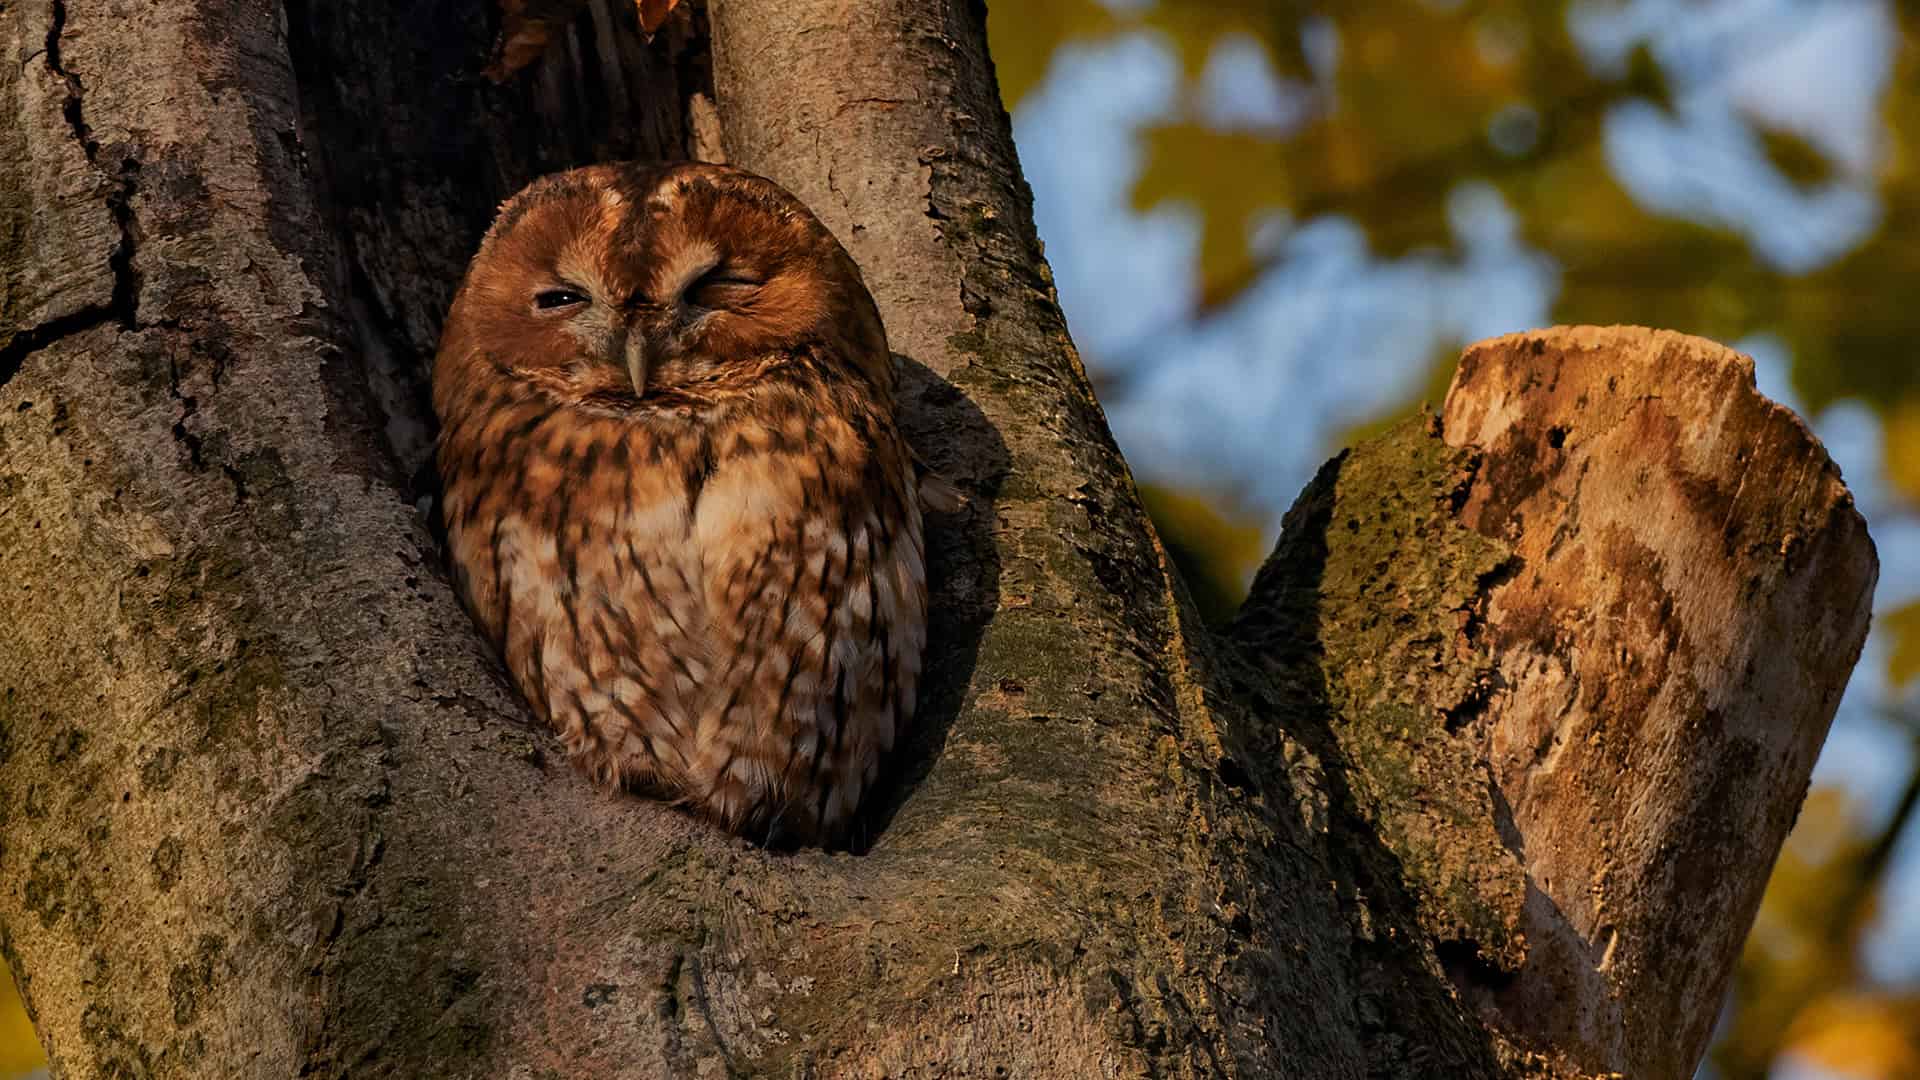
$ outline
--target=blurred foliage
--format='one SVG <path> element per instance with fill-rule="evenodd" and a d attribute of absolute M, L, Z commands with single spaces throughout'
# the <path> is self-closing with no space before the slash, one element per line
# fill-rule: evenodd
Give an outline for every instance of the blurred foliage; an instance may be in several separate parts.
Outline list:
<path fill-rule="evenodd" d="M 1904 40 L 1883 100 L 1884 140 L 1873 181 L 1882 205 L 1882 227 L 1844 256 L 1809 274 L 1770 265 L 1736 232 L 1643 207 L 1609 168 L 1601 128 L 1612 107 L 1633 102 L 1670 110 L 1669 80 L 1643 45 L 1612 70 L 1591 66 L 1571 37 L 1565 0 L 1190 0 L 1106 5 L 1098 0 L 1033 0 L 988 6 L 997 69 L 1010 108 L 1041 82 L 1058 50 L 1131 32 L 1155 35 L 1178 57 L 1187 83 L 1171 117 L 1141 132 L 1145 161 L 1133 193 L 1137 209 L 1183 204 L 1201 221 L 1197 321 L 1229 304 L 1272 265 L 1252 247 L 1255 223 L 1340 214 L 1363 226 L 1378 256 L 1452 248 L 1447 200 L 1462 181 L 1489 182 L 1503 194 L 1528 243 L 1552 256 L 1559 268 L 1558 322 L 1655 324 L 1731 342 L 1764 331 L 1791 349 L 1794 389 L 1815 413 L 1843 397 L 1865 401 L 1883 419 L 1890 479 L 1907 500 L 1920 506 L 1920 305 L 1886 302 L 1897 284 L 1920 277 L 1920 46 L 1920 4 L 1904 1 L 1889 8 Z M 1201 76 L 1218 46 L 1231 39 L 1256 42 L 1301 108 L 1297 121 L 1270 128 L 1207 124 Z M 1838 167 L 1820 147 L 1758 114 L 1747 117 L 1782 178 L 1805 187 L 1830 181 Z M 1920 605 L 1915 605 L 1895 649 L 1910 679 L 1920 650 Z"/>
<path fill-rule="evenodd" d="M 1880 632 L 1889 635 L 1893 643 L 1890 659 L 1890 675 L 1896 685 L 1907 686 L 1920 678 L 1920 603 L 1915 603 L 1895 612 L 1884 621 Z"/>
<path fill-rule="evenodd" d="M 1196 81 L 1215 46 L 1230 35 L 1254 40 L 1307 106 L 1299 123 L 1270 130 L 1223 130 L 1204 123 L 1197 86 L 1180 115 L 1143 132 L 1146 162 L 1134 193 L 1138 208 L 1183 203 L 1203 218 L 1201 311 L 1229 300 L 1269 266 L 1250 249 L 1250 224 L 1277 212 L 1298 220 L 1335 212 L 1362 224 L 1379 256 L 1452 246 L 1446 203 L 1460 181 L 1494 183 L 1520 218 L 1525 238 L 1558 260 L 1564 277 L 1556 314 L 1569 321 L 1653 323 L 1728 340 L 1767 330 L 1793 348 L 1796 387 L 1815 411 L 1842 397 L 1862 398 L 1883 411 L 1920 396 L 1920 369 L 1911 347 L 1920 311 L 1883 303 L 1885 283 L 1919 280 L 1920 179 L 1913 175 L 1920 144 L 1920 51 L 1901 49 L 1884 111 L 1888 129 L 1879 178 L 1886 224 L 1847 256 L 1814 273 L 1797 275 L 1766 265 L 1736 233 L 1648 210 L 1620 185 L 1605 157 L 1600 128 L 1611 106 L 1633 101 L 1668 108 L 1667 81 L 1643 48 L 1613 72 L 1592 70 L 1568 34 L 1565 3 L 1528 0 L 1355 0 L 1317 4 L 1271 0 L 1187 0 L 1119 14 L 1096 0 L 1046 0 L 990 6 L 996 62 L 1010 107 L 1039 82 L 1059 47 L 1130 31 L 1161 34 Z M 1834 167 L 1822 151 L 1792 132 L 1760 128 L 1762 143 L 1786 179 L 1808 185 L 1829 178 Z M 1316 71 L 1303 44 L 1316 38 L 1339 42 L 1330 75 Z M 1907 39 L 1920 27 L 1920 5 L 1904 4 L 1896 11 Z"/>
<path fill-rule="evenodd" d="M 1220 625 L 1236 611 L 1245 592 L 1245 585 L 1263 561 L 1268 549 L 1261 522 L 1238 519 L 1218 509 L 1212 500 L 1190 493 L 1144 483 L 1140 488 L 1143 504 L 1158 526 L 1168 552 L 1205 622 Z"/>
<path fill-rule="evenodd" d="M 1920 991 L 1873 986 L 1862 966 L 1862 940 L 1878 911 L 1878 895 L 1889 862 L 1920 801 L 1920 772 L 1910 780 L 1888 823 L 1870 831 L 1845 793 L 1828 787 L 1811 791 L 1779 860 L 1740 962 L 1727 1024 L 1710 1059 L 1722 1077 L 1760 1080 L 1784 1053 L 1858 1080 L 1920 1077 Z"/>
<path fill-rule="evenodd" d="M 1427 360 L 1425 381 L 1415 392 L 1383 409 L 1372 419 L 1349 428 L 1344 434 L 1343 443 L 1351 446 L 1384 433 L 1414 412 L 1437 413 L 1449 392 L 1461 352 L 1466 343 L 1443 340 L 1436 344 Z"/>
<path fill-rule="evenodd" d="M 1895 403 L 1885 416 L 1886 434 L 1885 460 L 1890 482 L 1909 501 L 1920 505 L 1920 395 L 1913 395 Z M 1920 366 L 1920 354 L 1913 359 L 1916 366 Z"/>
<path fill-rule="evenodd" d="M 1814 413 L 1843 398 L 1865 403 L 1880 420 L 1892 514 L 1920 512 L 1920 307 L 1903 296 L 1920 278 L 1920 2 L 1888 0 L 1884 9 L 1900 36 L 1879 109 L 1884 129 L 1869 172 L 1831 157 L 1818 136 L 1754 111 L 1740 114 L 1781 183 L 1809 193 L 1837 183 L 1871 190 L 1879 204 L 1878 227 L 1850 250 L 1811 269 L 1770 263 L 1739 231 L 1642 205 L 1610 168 L 1603 127 L 1619 106 L 1675 115 L 1670 75 L 1643 44 L 1609 67 L 1585 57 L 1570 32 L 1568 0 L 1030 0 L 988 4 L 992 46 L 1009 108 L 1040 84 L 1058 50 L 1135 33 L 1154 36 L 1177 60 L 1182 80 L 1171 109 L 1137 135 L 1143 161 L 1131 194 L 1136 211 L 1179 205 L 1199 221 L 1195 326 L 1229 308 L 1287 252 L 1272 241 L 1271 224 L 1338 214 L 1363 228 L 1375 256 L 1459 252 L 1447 208 L 1462 182 L 1492 185 L 1517 219 L 1521 242 L 1551 257 L 1558 270 L 1556 322 L 1649 324 L 1731 341 L 1766 333 L 1789 350 L 1793 390 Z M 1723 1080 L 1760 1080 L 1787 1054 L 1852 1077 L 1920 1077 L 1920 987 L 1873 987 L 1859 958 L 1891 854 L 1913 813 L 1918 776 L 1890 820 L 1875 827 L 1837 790 L 1814 790 L 1778 867 L 1736 981 L 1735 998 L 1712 1063 Z M 1191 494 L 1152 490 L 1146 501 L 1210 620 L 1226 613 L 1260 555 L 1243 547 L 1245 530 Z M 1288 100 L 1272 122 L 1213 120 L 1206 71 L 1225 44 L 1256 42 Z M 1920 691 L 1920 602 L 1878 619 L 1894 685 Z M 1346 435 L 1355 440 L 1444 395 L 1458 350 L 1450 345 L 1429 357 L 1425 385 Z M 1774 42 L 1742 40 L 1735 49 L 1787 48 L 1796 39 L 1791 27 Z M 1721 65 L 1766 59 L 1753 52 L 1701 61 Z M 1621 0 L 1581 0 L 1591 8 L 1620 8 Z"/>
<path fill-rule="evenodd" d="M 1866 995 L 1841 992 L 1815 1002 L 1801 1015 L 1789 1040 L 1791 1056 L 1852 1080 L 1909 1080 L 1920 1075 L 1920 1053 L 1908 1033 L 1920 1025 L 1920 998 L 1913 995 Z"/>

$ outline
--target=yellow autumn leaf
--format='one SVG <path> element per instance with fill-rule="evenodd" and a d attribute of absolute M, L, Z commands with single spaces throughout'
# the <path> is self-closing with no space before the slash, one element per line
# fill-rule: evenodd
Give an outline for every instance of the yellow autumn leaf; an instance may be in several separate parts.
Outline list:
<path fill-rule="evenodd" d="M 1178 57 L 1184 72 L 1189 78 L 1200 75 L 1218 42 L 1231 36 L 1255 41 L 1264 49 L 1277 72 L 1288 77 L 1307 78 L 1312 72 L 1304 50 L 1302 26 L 1316 14 L 1314 5 L 1295 0 L 1208 0 L 1204 2 L 1160 3 L 1142 11 L 1140 24 L 1159 32 Z"/>
<path fill-rule="evenodd" d="M 1895 611 L 1886 619 L 1879 631 L 1888 637 L 1892 645 L 1889 663 L 1889 678 L 1895 687 L 1902 687 L 1920 677 L 1920 600 Z"/>
<path fill-rule="evenodd" d="M 561 25 L 561 19 L 549 13 L 543 15 L 546 5 L 535 5 L 537 11 L 529 11 L 529 0 L 499 0 L 502 17 L 501 28 L 493 50 L 493 58 L 482 74 L 495 83 L 502 83 L 544 53 L 556 28 Z"/>
<path fill-rule="evenodd" d="M 1785 1052 L 1831 1072 L 1862 1080 L 1905 1080 L 1920 1074 L 1920 1002 L 1910 997 L 1844 993 L 1826 997 L 1806 1008 L 1794 1022 L 1787 1037 Z"/>
<path fill-rule="evenodd" d="M 1240 132 L 1221 132 L 1195 124 L 1156 125 L 1146 129 L 1142 139 L 1147 163 L 1135 183 L 1132 195 L 1134 207 L 1144 212 L 1170 202 L 1194 210 L 1202 224 L 1199 268 L 1203 307 L 1225 302 L 1248 284 L 1258 269 L 1250 251 L 1251 228 L 1263 213 L 1283 210 L 1289 203 L 1289 191 L 1282 146 L 1262 136 Z M 1207 161 L 1209 168 L 1193 169 L 1194 161 Z"/>
<path fill-rule="evenodd" d="M 1912 505 L 1920 507 L 1920 392 L 1906 397 L 1892 405 L 1885 419 L 1884 436 L 1884 459 L 1888 477 L 1895 489 Z"/>
<path fill-rule="evenodd" d="M 12 1080 L 42 1066 L 44 1062 L 40 1046 L 28 1019 L 12 978 L 4 967 L 0 967 L 0 1080 Z"/>
<path fill-rule="evenodd" d="M 1267 544 L 1259 523 L 1222 508 L 1203 496 L 1168 487 L 1142 483 L 1139 490 L 1144 504 L 1204 620 L 1213 625 L 1226 621 L 1238 607 L 1253 574 L 1265 556 Z"/>
<path fill-rule="evenodd" d="M 1780 173 L 1794 183 L 1809 187 L 1830 181 L 1834 174 L 1834 166 L 1826 154 L 1805 137 L 1796 133 L 1760 126 L 1757 131 L 1761 146 L 1768 159 Z"/>
<path fill-rule="evenodd" d="M 988 6 L 987 18 L 992 57 L 1005 108 L 1014 109 L 1045 77 L 1057 53 L 1068 44 L 1096 40 L 1115 33 L 1122 25 L 1114 12 L 1098 0 L 1049 0 L 1032 4 L 993 3 Z"/>

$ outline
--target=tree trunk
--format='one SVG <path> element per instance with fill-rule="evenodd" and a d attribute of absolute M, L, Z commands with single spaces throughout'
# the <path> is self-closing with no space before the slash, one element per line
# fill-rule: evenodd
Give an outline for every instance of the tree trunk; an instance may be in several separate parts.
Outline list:
<path fill-rule="evenodd" d="M 1342 456 L 1311 485 L 1230 633 L 1200 627 L 1144 514 L 1064 329 L 986 55 L 981 5 L 952 0 L 689 1 L 650 43 L 626 0 L 590 0 L 535 66 L 497 86 L 485 77 L 499 18 L 483 1 L 26 0 L 0 8 L 0 268 L 0 938 L 60 1077 L 1250 1076 L 1688 1076 L 1863 635 L 1876 562 L 1836 470 L 1798 420 L 1755 394 L 1747 362 L 1703 341 L 1641 331 L 1566 331 L 1490 343 L 1470 353 L 1443 415 Z M 859 854 L 768 853 L 644 800 L 598 793 L 528 721 L 450 593 L 427 521 L 425 370 L 449 294 L 496 202 L 539 172 L 604 158 L 717 151 L 806 198 L 863 264 L 900 356 L 910 437 L 972 500 L 931 525 L 935 623 L 922 720 Z"/>

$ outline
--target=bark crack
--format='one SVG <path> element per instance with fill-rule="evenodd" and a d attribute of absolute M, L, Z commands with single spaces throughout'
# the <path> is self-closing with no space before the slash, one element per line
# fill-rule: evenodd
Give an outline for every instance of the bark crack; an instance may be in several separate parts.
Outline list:
<path fill-rule="evenodd" d="M 708 1036 L 722 1060 L 727 1077 L 745 1075 L 720 1029 L 706 985 L 699 955 L 683 953 L 692 994 L 690 1004 L 706 1026 Z"/>
<path fill-rule="evenodd" d="M 0 351 L 0 387 L 19 373 L 28 356 L 66 338 L 113 322 L 128 330 L 137 329 L 138 275 L 134 268 L 135 224 L 131 202 L 137 190 L 138 160 L 124 157 L 116 170 L 101 165 L 101 147 L 85 118 L 83 108 L 85 88 L 80 76 L 64 67 L 61 48 L 67 19 L 66 0 L 52 0 L 50 23 L 44 48 L 40 53 L 50 73 L 67 87 L 62 112 L 88 163 L 110 184 L 105 200 L 118 234 L 108 261 L 114 284 L 108 304 L 91 304 L 17 333 Z"/>
<path fill-rule="evenodd" d="M 107 316 L 118 320 L 126 330 L 137 327 L 138 277 L 133 265 L 135 250 L 135 225 L 132 207 L 140 165 L 137 159 L 125 156 L 116 170 L 101 164 L 101 147 L 83 113 L 85 87 L 78 74 L 67 69 L 62 61 L 61 40 L 66 24 L 66 0 L 53 0 L 45 57 L 49 70 L 67 86 L 67 97 L 62 111 L 89 164 L 110 182 L 107 203 L 119 236 L 108 262 L 114 276 L 114 286 Z"/>
<path fill-rule="evenodd" d="M 181 392 L 177 369 L 172 380 L 171 393 L 183 410 L 171 429 L 172 436 L 186 451 L 190 468 L 197 473 L 205 473 L 209 468 L 205 439 L 188 427 L 188 421 L 194 418 L 199 410 L 198 398 Z M 245 474 L 227 460 L 217 462 L 219 470 L 233 488 L 235 506 L 244 503 L 251 497 Z"/>
<path fill-rule="evenodd" d="M 1486 626 L 1489 607 L 1493 594 L 1517 576 L 1525 563 L 1519 556 L 1510 554 L 1490 569 L 1478 575 L 1471 599 L 1456 612 L 1461 619 L 1459 639 L 1470 648 L 1477 648 Z M 1489 665 L 1478 674 L 1464 695 L 1452 705 L 1441 710 L 1445 729 L 1450 734 L 1456 734 L 1485 713 L 1497 692 L 1507 687 L 1496 666 Z"/>
<path fill-rule="evenodd" d="M 15 334 L 0 351 L 0 387 L 4 387 L 22 368 L 27 357 L 67 337 L 87 331 L 112 320 L 113 312 L 110 306 L 90 305 L 79 310 L 34 326 Z"/>

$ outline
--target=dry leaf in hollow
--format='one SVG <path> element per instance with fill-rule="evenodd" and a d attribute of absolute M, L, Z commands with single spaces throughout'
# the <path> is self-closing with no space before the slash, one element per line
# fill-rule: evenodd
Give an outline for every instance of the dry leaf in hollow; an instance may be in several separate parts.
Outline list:
<path fill-rule="evenodd" d="M 495 83 L 504 82 L 545 52 L 553 36 L 575 15 L 583 0 L 498 0 L 502 16 L 501 29 L 493 50 L 493 59 L 483 73 Z"/>
<path fill-rule="evenodd" d="M 494 58 L 484 71 L 485 75 L 495 83 L 503 82 L 542 54 L 548 45 L 550 36 L 549 28 L 544 22 L 530 21 L 515 24 L 517 19 L 503 27 L 499 42 L 494 51 Z"/>
<path fill-rule="evenodd" d="M 641 28 L 650 36 L 659 30 L 677 4 L 679 0 L 637 0 Z"/>
<path fill-rule="evenodd" d="M 502 16 L 501 30 L 493 52 L 493 59 L 483 73 L 495 83 L 504 82 L 543 54 L 554 36 L 576 15 L 585 0 L 498 0 Z M 663 25 L 680 0 L 635 0 L 640 26 L 650 39 Z"/>

